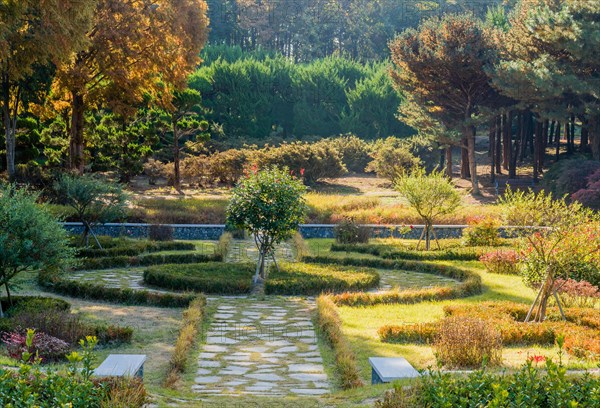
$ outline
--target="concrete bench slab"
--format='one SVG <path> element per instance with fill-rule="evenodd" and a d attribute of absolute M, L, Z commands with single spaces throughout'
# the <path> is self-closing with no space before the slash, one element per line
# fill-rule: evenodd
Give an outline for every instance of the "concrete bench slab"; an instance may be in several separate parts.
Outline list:
<path fill-rule="evenodd" d="M 110 376 L 115 377 L 136 377 L 143 378 L 143 367 L 146 360 L 146 355 L 110 354 L 101 364 L 99 367 L 94 370 L 94 375 L 100 377 L 106 377 Z"/>
<path fill-rule="evenodd" d="M 401 357 L 397 358 L 371 357 L 368 359 L 372 369 L 372 384 L 377 384 L 390 382 L 394 380 L 409 378 L 414 378 L 420 376 L 419 372 L 404 358 Z"/>

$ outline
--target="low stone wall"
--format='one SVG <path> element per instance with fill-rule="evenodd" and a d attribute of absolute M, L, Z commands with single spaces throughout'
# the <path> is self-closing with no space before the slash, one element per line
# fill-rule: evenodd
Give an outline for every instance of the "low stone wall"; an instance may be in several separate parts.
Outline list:
<path fill-rule="evenodd" d="M 225 225 L 203 225 L 173 224 L 174 238 L 180 240 L 218 240 L 225 230 Z M 93 230 L 97 235 L 120 236 L 135 238 L 147 238 L 150 224 L 121 223 L 111 223 L 98 226 Z M 367 225 L 372 229 L 373 237 L 379 237 L 384 238 L 391 237 L 411 239 L 419 239 L 423 231 L 424 225 L 416 225 L 406 234 L 400 234 L 401 229 L 405 226 L 383 225 Z M 329 224 L 305 224 L 300 226 L 299 230 L 304 238 L 334 238 L 334 231 L 335 225 Z M 438 238 L 460 238 L 466 225 L 438 225 L 433 227 Z M 83 232 L 83 225 L 79 223 L 64 223 L 65 228 L 70 232 L 77 234 Z M 506 236 L 511 227 L 504 227 L 500 229 L 501 236 Z"/>

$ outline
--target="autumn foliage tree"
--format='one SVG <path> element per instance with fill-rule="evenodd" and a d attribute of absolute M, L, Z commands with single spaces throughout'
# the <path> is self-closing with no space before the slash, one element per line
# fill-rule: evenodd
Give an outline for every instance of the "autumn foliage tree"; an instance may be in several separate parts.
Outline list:
<path fill-rule="evenodd" d="M 490 83 L 486 68 L 492 65 L 496 59 L 495 49 L 492 37 L 482 23 L 470 15 L 447 15 L 441 18 L 433 18 L 426 21 L 416 29 L 408 29 L 394 39 L 390 44 L 392 59 L 397 69 L 392 72 L 393 80 L 401 91 L 410 95 L 411 99 L 446 127 L 461 132 L 464 142 L 467 146 L 473 194 L 479 194 L 475 154 L 475 128 L 474 117 L 480 113 L 480 107 L 496 94 Z"/>
<path fill-rule="evenodd" d="M 72 52 L 82 46 L 85 40 L 84 34 L 88 28 L 95 0 L 58 0 L 54 1 L 26 0 L 4 1 L 0 4 L 0 82 L 2 89 L 2 109 L 5 134 L 7 167 L 9 177 L 13 178 L 15 174 L 15 152 L 17 119 L 22 107 L 23 91 L 29 78 L 37 66 L 43 66 L 51 63 L 58 64 Z"/>
<path fill-rule="evenodd" d="M 172 94 L 166 87 L 177 89 L 185 87 L 187 75 L 200 62 L 199 53 L 207 37 L 206 3 L 202 0 L 99 0 L 94 16 L 92 28 L 87 32 L 88 46 L 74 55 L 68 62 L 59 66 L 57 78 L 58 84 L 70 106 L 70 166 L 82 172 L 85 161 L 84 152 L 84 113 L 101 102 L 117 113 L 127 117 L 149 95 L 160 96 L 167 105 Z"/>

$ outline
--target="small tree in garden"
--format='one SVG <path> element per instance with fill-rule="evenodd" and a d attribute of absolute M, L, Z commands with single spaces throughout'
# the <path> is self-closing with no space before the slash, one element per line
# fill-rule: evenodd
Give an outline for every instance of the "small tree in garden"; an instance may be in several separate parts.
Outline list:
<path fill-rule="evenodd" d="M 73 250 L 69 247 L 66 232 L 53 216 L 42 206 L 36 204 L 37 196 L 10 186 L 0 188 L 0 285 L 5 287 L 9 301 L 11 301 L 9 284 L 12 279 L 23 271 L 47 268 L 57 268 L 67 266 L 73 256 Z M 4 315 L 0 304 L 0 318 Z"/>
<path fill-rule="evenodd" d="M 600 282 L 600 222 L 597 215 L 576 202 L 570 204 L 564 199 L 554 199 L 551 194 L 516 191 L 516 193 L 509 190 L 500 202 L 504 207 L 507 224 L 521 227 L 516 231 L 520 238 L 520 267 L 525 283 L 533 287 L 540 287 L 537 296 L 525 320 L 541 322 L 545 319 L 548 300 L 553 296 L 560 308 L 561 304 L 557 292 L 557 281 L 572 278 L 594 282 Z"/>
<path fill-rule="evenodd" d="M 93 226 L 114 221 L 124 216 L 126 200 L 126 196 L 118 185 L 103 181 L 88 175 L 80 176 L 64 174 L 58 180 L 55 184 L 54 188 L 60 203 L 64 204 L 74 209 L 77 217 L 84 227 L 82 235 L 82 243 L 88 244 L 89 240 L 89 234 L 92 234 L 99 248 L 103 248 L 102 247 L 93 230 Z"/>
<path fill-rule="evenodd" d="M 434 231 L 433 226 L 434 222 L 441 216 L 453 213 L 459 206 L 461 202 L 461 198 L 451 181 L 446 178 L 442 172 L 434 171 L 428 174 L 422 169 L 417 169 L 410 174 L 400 177 L 396 184 L 396 188 L 401 195 L 418 214 L 422 219 L 425 226 L 417 245 L 417 250 L 423 238 L 425 241 L 426 250 L 430 250 L 430 243 L 432 235 L 435 238 L 439 249 L 440 246 Z"/>
<path fill-rule="evenodd" d="M 275 245 L 291 237 L 304 219 L 307 208 L 303 195 L 306 189 L 301 180 L 291 175 L 287 169 L 273 168 L 249 172 L 234 189 L 227 211 L 227 223 L 235 228 L 247 230 L 252 234 L 259 252 L 255 281 L 265 278 L 264 266 L 266 257 L 271 256 L 275 262 L 274 251 Z"/>

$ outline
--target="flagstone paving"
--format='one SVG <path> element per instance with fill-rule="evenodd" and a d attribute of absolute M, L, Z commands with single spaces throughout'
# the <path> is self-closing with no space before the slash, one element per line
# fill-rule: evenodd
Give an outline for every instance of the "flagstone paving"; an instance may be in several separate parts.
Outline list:
<path fill-rule="evenodd" d="M 206 335 L 206 341 L 199 356 L 199 362 L 193 390 L 200 394 L 281 396 L 286 395 L 321 395 L 330 392 L 330 385 L 317 344 L 315 331 L 309 315 L 315 300 L 292 298 L 268 298 L 268 301 L 261 301 L 255 298 L 229 298 L 221 297 L 208 300 L 216 303 L 216 312 L 213 316 L 213 321 Z"/>

